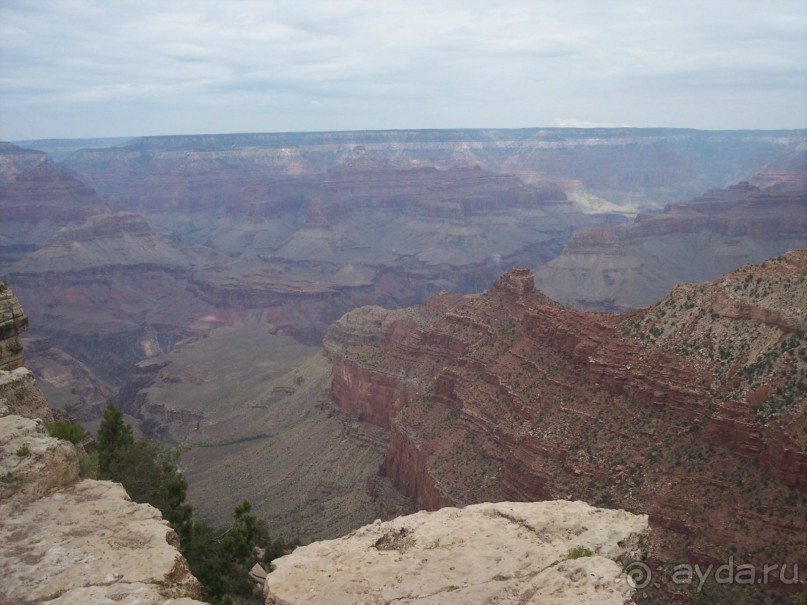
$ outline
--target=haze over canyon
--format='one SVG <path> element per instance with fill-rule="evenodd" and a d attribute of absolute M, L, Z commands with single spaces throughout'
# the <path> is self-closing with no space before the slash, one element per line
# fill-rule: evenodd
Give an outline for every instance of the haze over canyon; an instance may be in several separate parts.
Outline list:
<path fill-rule="evenodd" d="M 191 502 L 206 516 L 222 520 L 245 497 L 271 528 L 306 540 L 337 537 L 379 518 L 472 503 L 568 499 L 649 516 L 652 563 L 661 567 L 680 560 L 718 562 L 732 556 L 754 565 L 787 560 L 807 567 L 807 247 L 807 131 L 713 131 L 617 128 L 613 129 L 430 130 L 174 136 L 108 140 L 46 140 L 0 143 L 0 278 L 12 288 L 29 318 L 25 358 L 49 402 L 93 429 L 109 397 L 119 403 L 141 432 L 180 449 Z M 685 598 L 668 582 L 655 588 L 657 599 Z M 771 595 L 807 590 L 780 583 Z"/>

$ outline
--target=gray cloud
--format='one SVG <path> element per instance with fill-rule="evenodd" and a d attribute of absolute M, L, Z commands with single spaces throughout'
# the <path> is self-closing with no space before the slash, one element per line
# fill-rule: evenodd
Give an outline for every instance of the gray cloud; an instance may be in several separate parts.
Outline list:
<path fill-rule="evenodd" d="M 0 6 L 0 139 L 204 132 L 443 127 L 523 127 L 561 123 L 659 125 L 705 128 L 807 128 L 807 7 L 802 0 L 749 1 L 589 0 L 443 0 L 440 4 L 423 0 L 192 1 L 137 1 L 67 0 L 44 3 L 5 0 Z"/>

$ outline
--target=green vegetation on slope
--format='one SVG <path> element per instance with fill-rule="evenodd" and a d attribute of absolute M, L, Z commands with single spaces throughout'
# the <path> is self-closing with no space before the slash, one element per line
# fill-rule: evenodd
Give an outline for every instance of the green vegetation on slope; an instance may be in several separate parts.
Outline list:
<path fill-rule="evenodd" d="M 225 530 L 193 518 L 193 508 L 186 503 L 187 481 L 177 469 L 177 455 L 146 439 L 134 440 L 130 426 L 124 423 L 122 411 L 110 401 L 105 409 L 97 440 L 100 478 L 120 482 L 135 502 L 147 503 L 158 508 L 180 538 L 180 550 L 187 560 L 192 572 L 202 585 L 202 597 L 213 604 L 238 603 L 263 603 L 261 592 L 247 574 L 258 559 L 258 546 L 265 552 L 264 563 L 283 554 L 295 545 L 281 540 L 272 540 L 263 525 L 251 513 L 251 503 L 244 501 L 234 508 L 232 525 Z"/>

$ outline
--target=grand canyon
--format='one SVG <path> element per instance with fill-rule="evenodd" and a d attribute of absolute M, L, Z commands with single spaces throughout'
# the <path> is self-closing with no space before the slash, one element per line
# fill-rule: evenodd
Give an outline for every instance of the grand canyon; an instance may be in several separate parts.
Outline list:
<path fill-rule="evenodd" d="M 692 591 L 669 580 L 675 563 L 794 564 L 807 571 L 807 131 L 706 131 L 671 129 L 526 129 L 401 131 L 173 136 L 104 141 L 24 141 L 0 146 L 0 274 L 24 307 L 30 331 L 3 342 L 4 357 L 23 350 L 49 404 L 95 431 L 108 398 L 116 401 L 141 433 L 177 449 L 195 509 L 220 521 L 244 498 L 275 532 L 308 541 L 339 537 L 377 519 L 487 502 L 576 500 L 648 517 L 650 529 L 647 564 L 659 572 L 645 602 L 691 602 Z M 774 602 L 807 591 L 805 584 L 781 579 L 763 587 L 719 586 L 721 602 Z"/>

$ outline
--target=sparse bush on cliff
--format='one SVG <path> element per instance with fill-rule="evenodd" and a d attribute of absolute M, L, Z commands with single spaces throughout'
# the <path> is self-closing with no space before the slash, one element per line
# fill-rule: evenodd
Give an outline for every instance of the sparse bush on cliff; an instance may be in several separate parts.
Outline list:
<path fill-rule="evenodd" d="M 587 557 L 593 556 L 594 552 L 585 547 L 578 546 L 569 550 L 567 556 L 567 560 L 572 560 Z"/>
<path fill-rule="evenodd" d="M 83 429 L 80 424 L 67 420 L 58 420 L 48 425 L 47 428 L 50 435 L 55 438 L 65 440 L 77 445 L 81 444 L 85 434 Z M 89 454 L 84 452 L 82 447 L 77 448 L 79 459 L 80 469 L 79 473 L 82 478 L 96 479 L 100 477 L 99 460 L 99 456 L 98 452 L 93 452 Z"/>
<path fill-rule="evenodd" d="M 80 477 L 84 478 L 95 479 L 99 478 L 99 466 L 98 453 L 94 452 L 82 455 L 80 451 L 79 459 L 80 469 Z"/>
<path fill-rule="evenodd" d="M 59 420 L 48 425 L 48 431 L 51 437 L 65 440 L 75 444 L 80 444 L 84 436 L 84 431 L 80 424 L 66 420 Z"/>
<path fill-rule="evenodd" d="M 117 458 L 109 465 L 108 478 L 121 483 L 135 502 L 147 502 L 160 510 L 182 540 L 188 537 L 192 520 L 192 507 L 185 503 L 187 483 L 183 476 L 176 470 L 176 456 L 157 445 L 145 440 L 137 440 L 119 452 Z"/>
<path fill-rule="evenodd" d="M 245 500 L 235 508 L 233 514 L 234 522 L 226 531 L 222 531 L 203 521 L 194 523 L 189 539 L 182 549 L 192 571 L 203 586 L 203 598 L 214 604 L 231 603 L 234 596 L 241 602 L 262 602 L 257 585 L 248 577 L 249 570 L 256 561 L 256 540 L 258 536 L 258 522 L 251 514 L 251 504 Z"/>

